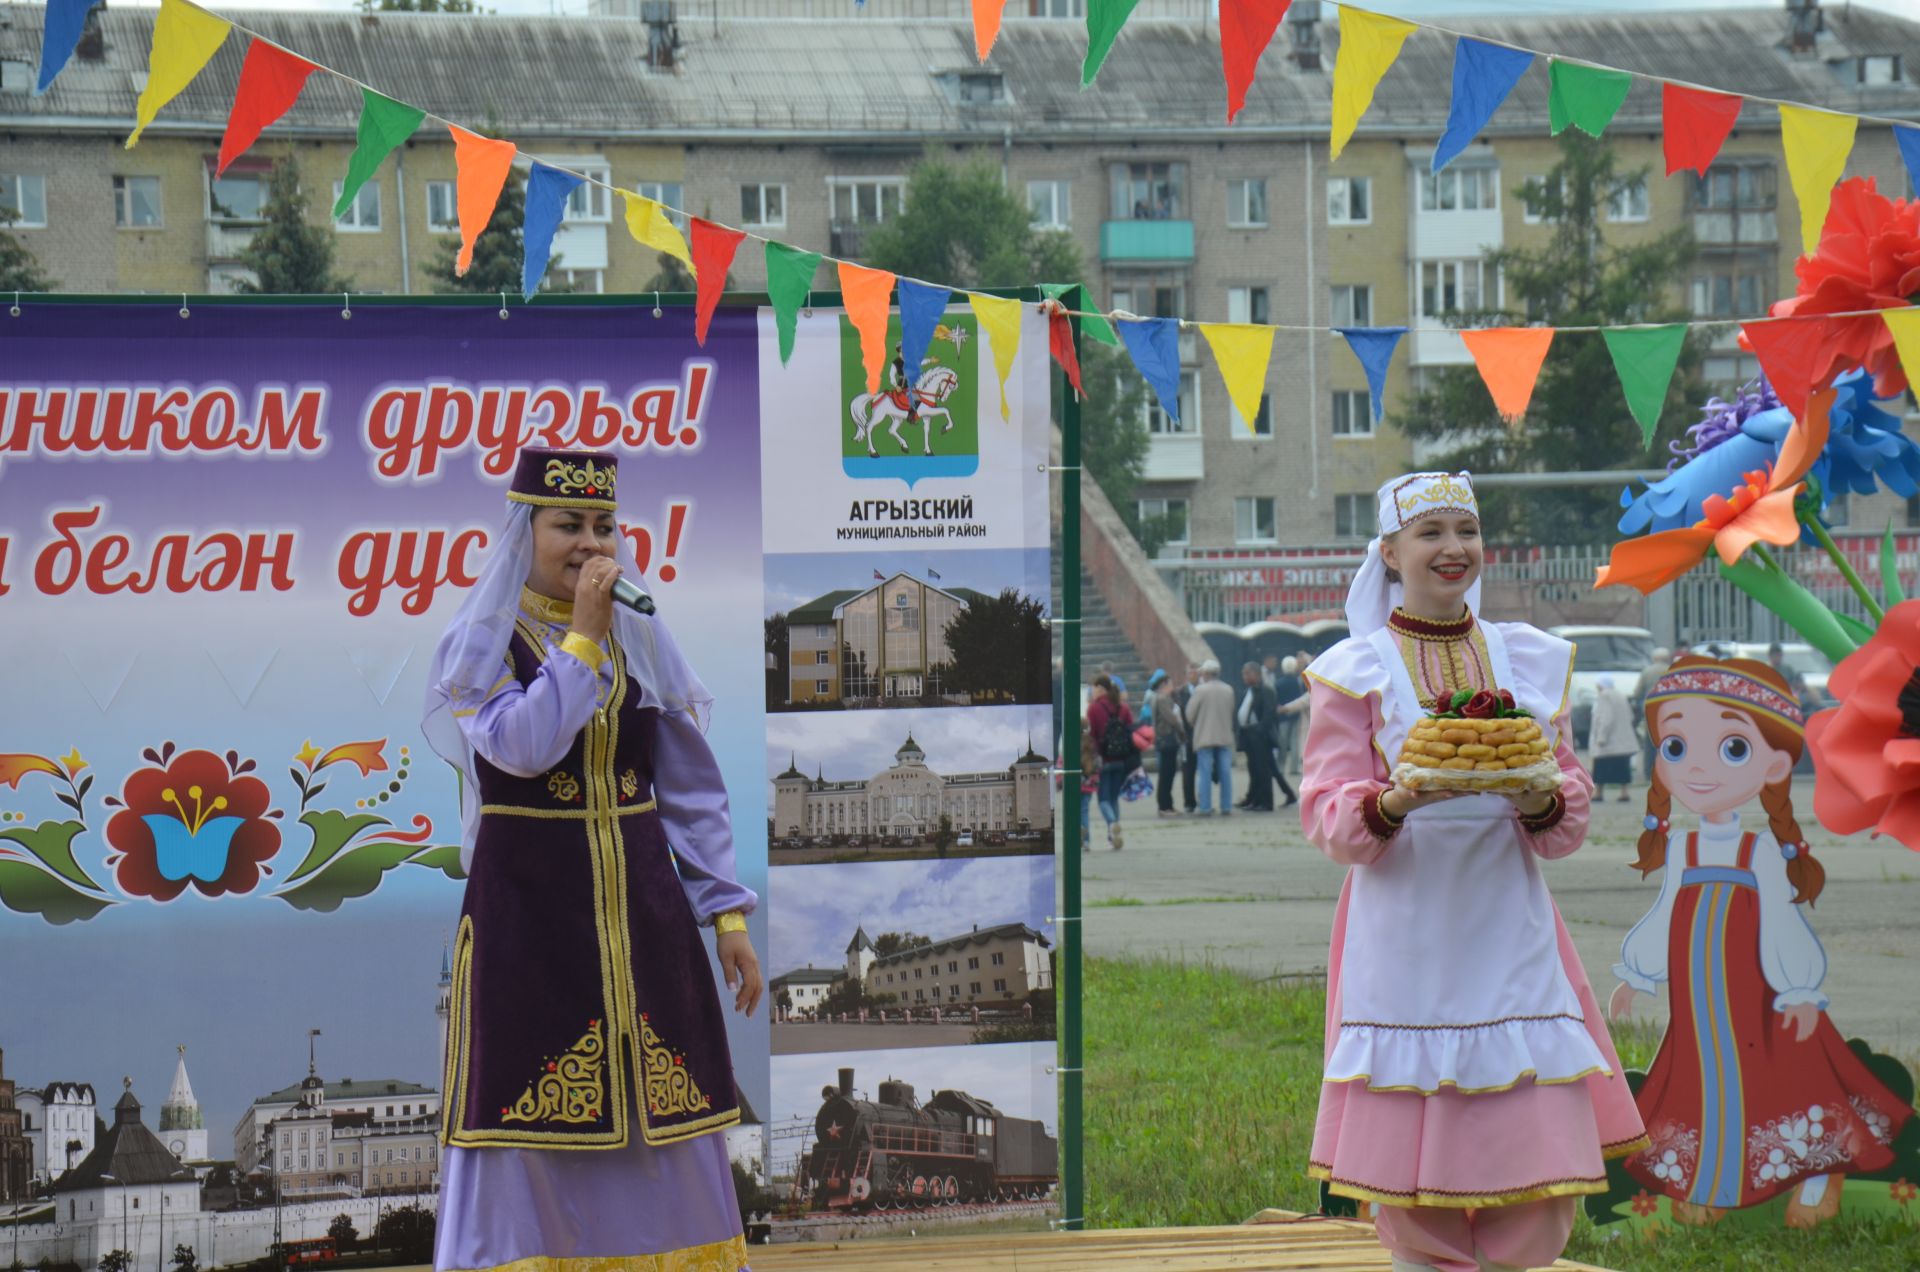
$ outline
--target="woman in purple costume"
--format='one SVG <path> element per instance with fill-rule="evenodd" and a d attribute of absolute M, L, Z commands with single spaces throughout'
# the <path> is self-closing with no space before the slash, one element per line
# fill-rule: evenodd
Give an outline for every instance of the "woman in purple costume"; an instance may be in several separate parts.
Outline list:
<path fill-rule="evenodd" d="M 660 620 L 614 607 L 610 589 L 622 573 L 638 578 L 615 520 L 616 461 L 608 454 L 522 450 L 510 488 L 508 521 L 478 582 L 438 645 L 423 729 L 437 752 L 461 769 L 466 890 L 456 944 L 444 1091 L 442 1188 L 435 1264 L 439 1272 L 745 1272 L 744 1239 L 723 1131 L 740 1117 L 721 1004 L 699 926 L 710 924 L 736 1008 L 751 1014 L 763 986 L 744 920 L 757 898 L 736 881 L 728 799 L 704 731 L 712 700 Z"/>

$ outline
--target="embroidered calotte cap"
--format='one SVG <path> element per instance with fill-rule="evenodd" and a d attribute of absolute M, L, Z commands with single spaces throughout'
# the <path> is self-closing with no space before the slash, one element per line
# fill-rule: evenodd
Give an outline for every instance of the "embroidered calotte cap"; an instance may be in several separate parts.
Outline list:
<path fill-rule="evenodd" d="M 1796 733 L 1804 732 L 1804 714 L 1796 700 L 1773 685 L 1723 664 L 1687 666 L 1667 673 L 1656 682 L 1646 699 L 1649 708 L 1661 702 L 1684 697 L 1701 697 L 1738 708 L 1755 712 L 1789 727 Z"/>
<path fill-rule="evenodd" d="M 1383 536 L 1398 532 L 1419 518 L 1436 513 L 1449 512 L 1480 516 L 1469 473 L 1425 472 L 1401 475 L 1381 486 L 1378 492 L 1378 532 Z"/>
<path fill-rule="evenodd" d="M 520 451 L 508 495 L 510 501 L 546 507 L 569 507 L 614 511 L 618 461 L 614 456 L 603 452 L 525 448 Z"/>

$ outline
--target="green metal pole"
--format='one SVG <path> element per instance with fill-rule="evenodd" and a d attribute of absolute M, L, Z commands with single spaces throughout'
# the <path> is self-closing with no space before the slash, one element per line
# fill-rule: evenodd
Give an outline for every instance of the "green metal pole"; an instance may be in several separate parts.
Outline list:
<path fill-rule="evenodd" d="M 1064 626 L 1061 719 L 1062 816 L 1061 867 L 1063 893 L 1060 940 L 1063 953 L 1060 1035 L 1063 1228 L 1084 1228 L 1085 1194 L 1083 1143 L 1083 955 L 1081 933 L 1082 882 L 1079 719 L 1081 635 L 1080 557 L 1081 475 L 1080 402 L 1068 384 L 1062 394 L 1061 516 L 1062 594 L 1059 614 Z M 1083 288 L 1076 287 L 1066 292 L 1066 305 L 1075 311 L 1086 309 Z M 1080 320 L 1071 318 L 1076 360 L 1080 349 Z"/>

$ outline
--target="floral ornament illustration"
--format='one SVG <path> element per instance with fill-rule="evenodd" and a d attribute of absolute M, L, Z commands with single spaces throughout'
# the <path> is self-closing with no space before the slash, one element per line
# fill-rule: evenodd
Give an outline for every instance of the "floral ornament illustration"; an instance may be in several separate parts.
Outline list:
<path fill-rule="evenodd" d="M 345 743 L 322 752 L 308 739 L 294 758 L 296 766 L 289 769 L 289 775 L 301 792 L 300 809 L 304 811 L 313 798 L 324 790 L 328 783 L 316 780 L 319 774 L 330 766 L 344 761 L 354 763 L 363 778 L 376 771 L 386 771 L 388 766 L 384 753 L 387 739 Z"/>
<path fill-rule="evenodd" d="M 86 830 L 85 799 L 94 782 L 94 774 L 80 775 L 90 766 L 76 747 L 58 759 L 30 753 L 0 753 L 0 784 L 18 791 L 24 779 L 35 774 L 51 777 L 56 785 L 55 798 L 72 810 L 78 820 L 48 820 L 29 826 L 26 813 L 13 810 L 0 812 L 0 905 L 22 913 L 39 914 L 54 926 L 90 918 L 116 903 L 81 867 L 72 849 L 75 838 Z"/>
<path fill-rule="evenodd" d="M 208 897 L 249 893 L 271 869 L 266 865 L 280 850 L 282 839 L 270 790 L 262 779 L 250 775 L 256 764 L 230 750 L 223 756 L 201 749 L 178 752 L 169 740 L 158 752 L 150 747 L 141 753 L 150 765 L 129 775 L 118 798 L 108 797 L 107 804 L 121 806 L 108 823 L 104 834 L 115 855 L 108 863 L 122 892 L 162 902 L 173 900 L 191 886 Z"/>
<path fill-rule="evenodd" d="M 391 869 L 410 864 L 439 870 L 454 880 L 464 879 L 458 863 L 459 845 L 432 845 L 433 820 L 422 814 L 413 815 L 410 829 L 403 830 L 375 810 L 401 794 L 411 774 L 411 748 L 399 745 L 392 767 L 386 757 L 387 739 L 343 743 L 321 752 L 309 739 L 295 756 L 290 775 L 302 794 L 298 823 L 311 835 L 307 852 L 274 896 L 297 909 L 331 913 L 347 900 L 371 895 Z M 330 783 L 318 778 L 331 765 L 350 762 L 363 778 L 391 772 L 391 778 L 380 788 L 354 800 L 354 810 L 308 807 Z"/>
<path fill-rule="evenodd" d="M 1814 714 L 1806 728 L 1818 775 L 1814 792 L 1815 813 L 1822 825 L 1840 835 L 1869 830 L 1890 836 L 1910 849 L 1920 852 L 1920 599 L 1895 604 L 1870 640 L 1838 664 L 1831 676 L 1830 690 L 1840 705 Z"/>

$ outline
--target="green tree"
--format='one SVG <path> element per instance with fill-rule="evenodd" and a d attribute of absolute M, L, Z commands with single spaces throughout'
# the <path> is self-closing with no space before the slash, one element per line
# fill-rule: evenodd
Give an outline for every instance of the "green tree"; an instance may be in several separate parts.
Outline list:
<path fill-rule="evenodd" d="M 309 223 L 307 197 L 301 189 L 298 165 L 290 156 L 276 162 L 271 174 L 267 201 L 262 208 L 265 224 L 255 232 L 239 259 L 254 274 L 254 280 L 240 282 L 237 289 L 246 294 L 279 295 L 345 293 L 352 289 L 352 280 L 334 272 L 335 231 L 329 226 Z"/>
<path fill-rule="evenodd" d="M 881 934 L 872 942 L 877 956 L 883 958 L 905 950 L 931 944 L 931 939 L 925 935 L 909 931 L 899 932 L 888 931 Z"/>
<path fill-rule="evenodd" d="M 1149 387 L 1122 351 L 1085 338 L 1084 332 L 1079 351 L 1082 370 L 1081 425 L 1081 457 L 1085 473 L 1095 481 L 1147 555 L 1154 556 L 1165 542 L 1186 529 L 1178 514 L 1141 519 L 1135 496 L 1143 476 L 1150 441 L 1144 422 Z"/>
<path fill-rule="evenodd" d="M 337 1253 L 344 1254 L 351 1252 L 360 1237 L 350 1215 L 343 1213 L 336 1216 L 331 1222 L 328 1229 L 328 1236 L 334 1240 Z"/>
<path fill-rule="evenodd" d="M 1044 602 L 1008 587 L 996 597 L 976 600 L 964 608 L 948 623 L 945 634 L 952 661 L 943 679 L 946 692 L 970 694 L 976 702 L 984 700 L 1006 703 L 1045 703 L 1050 692 L 1051 650 Z"/>
<path fill-rule="evenodd" d="M 1079 277 L 1081 263 L 1077 248 L 1067 231 L 1039 231 L 1032 225 L 1029 208 L 1005 184 L 998 163 L 986 155 L 977 155 L 956 166 L 938 159 L 923 159 L 910 173 L 901 214 L 878 224 L 865 236 L 863 256 L 870 266 L 939 284 L 962 287 L 1022 287 L 1041 281 L 1063 281 Z"/>
<path fill-rule="evenodd" d="M 97 1266 L 99 1272 L 130 1272 L 132 1261 L 132 1253 L 123 1249 L 114 1249 L 104 1253 Z"/>
<path fill-rule="evenodd" d="M 1693 419 L 1703 391 L 1697 373 L 1705 337 L 1690 333 L 1662 413 L 1662 427 L 1650 454 L 1630 413 L 1604 342 L 1597 333 L 1558 336 L 1536 384 L 1523 425 L 1512 429 L 1500 419 L 1475 368 L 1448 367 L 1391 418 L 1407 436 L 1444 448 L 1435 466 L 1518 472 L 1644 467 Z M 1650 240 L 1609 244 L 1602 230 L 1605 211 L 1614 199 L 1647 179 L 1647 169 L 1622 171 L 1610 146 L 1570 130 L 1560 138 L 1560 160 L 1544 179 L 1529 181 L 1516 192 L 1549 228 L 1549 239 L 1539 248 L 1509 247 L 1487 254 L 1487 265 L 1503 279 L 1507 307 L 1451 316 L 1462 326 L 1536 322 L 1564 326 L 1603 326 L 1680 320 L 1686 317 L 1672 286 L 1695 254 L 1690 229 L 1682 228 Z M 1503 538 L 1546 543 L 1589 542 L 1610 538 L 1618 510 L 1618 486 L 1554 488 L 1542 494 L 1501 490 L 1483 492 L 1481 509 Z"/>
<path fill-rule="evenodd" d="M 175 1272 L 198 1272 L 197 1256 L 193 1247 L 185 1244 L 176 1244 L 172 1260 L 172 1266 Z"/>
<path fill-rule="evenodd" d="M 393 1251 L 405 1262 L 419 1264 L 432 1263 L 435 1240 L 435 1214 L 415 1203 L 385 1211 L 379 1219 L 376 1232 L 376 1244 Z"/>
<path fill-rule="evenodd" d="M 16 237 L 0 228 L 0 291 L 44 292 L 54 290 L 54 282 L 40 271 L 37 260 L 29 248 Z M 14 224 L 19 215 L 11 208 L 0 203 L 0 227 Z"/>
<path fill-rule="evenodd" d="M 458 235 L 449 235 L 439 243 L 439 255 L 433 266 L 435 292 L 446 294 L 474 293 L 520 295 L 522 286 L 524 246 L 523 233 L 525 214 L 524 179 L 517 168 L 511 170 L 487 225 L 477 239 L 469 271 L 460 277 L 455 272 L 461 242 Z M 560 255 L 550 257 L 545 291 L 562 292 L 569 290 L 553 273 L 560 265 Z"/>

